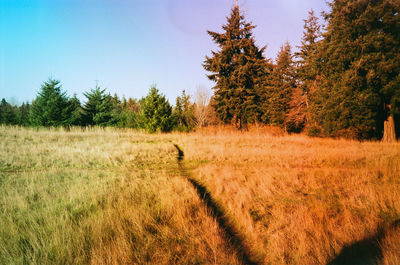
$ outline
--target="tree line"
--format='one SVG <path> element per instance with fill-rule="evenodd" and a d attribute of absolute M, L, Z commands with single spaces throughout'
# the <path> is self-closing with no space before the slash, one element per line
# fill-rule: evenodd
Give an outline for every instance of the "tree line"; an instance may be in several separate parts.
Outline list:
<path fill-rule="evenodd" d="M 112 96 L 98 86 L 84 94 L 86 101 L 83 105 L 76 96 L 68 97 L 61 89 L 59 81 L 50 79 L 43 84 L 37 97 L 31 104 L 25 103 L 18 107 L 9 105 L 3 98 L 0 105 L 0 123 L 39 126 L 111 126 L 147 129 L 151 132 L 176 130 L 187 131 L 199 126 L 218 123 L 231 124 L 246 130 L 249 124 L 262 124 L 279 126 L 289 132 L 305 132 L 311 136 L 344 137 L 358 139 L 396 139 L 395 129 L 400 132 L 400 111 L 400 0 L 334 0 L 329 3 L 330 11 L 322 14 L 325 22 L 321 23 L 312 10 L 304 21 L 304 29 L 301 44 L 294 53 L 288 41 L 282 46 L 275 60 L 264 57 L 265 47 L 257 47 L 252 31 L 255 26 L 246 21 L 238 6 L 233 7 L 221 33 L 207 31 L 219 48 L 204 60 L 203 67 L 209 72 L 208 78 L 215 82 L 214 93 L 210 100 L 203 93 L 192 103 L 189 96 L 184 92 L 176 100 L 176 105 L 172 106 L 153 86 L 147 96 L 139 100 L 120 98 L 116 95 Z"/>
<path fill-rule="evenodd" d="M 215 82 L 213 106 L 219 118 L 225 123 L 236 125 L 240 129 L 246 129 L 248 124 L 261 123 L 280 126 L 290 132 L 304 131 L 313 136 L 327 136 L 366 139 L 395 138 L 395 122 L 400 121 L 400 2 L 393 0 L 334 0 L 329 3 L 330 12 L 322 13 L 325 24 L 320 24 L 318 18 L 311 9 L 308 18 L 304 20 L 304 30 L 302 40 L 297 52 L 293 53 L 289 43 L 285 43 L 281 48 L 275 60 L 265 58 L 263 54 L 266 47 L 258 48 L 251 30 L 256 26 L 246 22 L 238 6 L 233 7 L 221 34 L 211 31 L 207 32 L 220 48 L 205 59 L 203 66 L 209 73 L 208 78 Z"/>
<path fill-rule="evenodd" d="M 31 104 L 25 103 L 19 106 L 12 105 L 3 98 L 0 104 L 0 124 L 27 126 L 55 127 L 86 126 L 111 126 L 123 128 L 141 128 L 151 132 L 161 131 L 166 132 L 173 130 L 184 131 L 190 131 L 196 126 L 204 126 L 215 123 L 216 121 L 209 106 L 206 92 L 199 90 L 196 96 L 196 103 L 191 103 L 191 96 L 184 91 L 176 99 L 176 105 L 172 106 L 156 87 L 152 86 L 146 96 L 139 100 L 125 97 L 121 99 L 116 94 L 113 96 L 97 85 L 89 91 L 83 93 L 86 99 L 83 105 L 76 95 L 69 97 L 61 87 L 60 81 L 51 78 L 43 83 L 36 97 Z"/>

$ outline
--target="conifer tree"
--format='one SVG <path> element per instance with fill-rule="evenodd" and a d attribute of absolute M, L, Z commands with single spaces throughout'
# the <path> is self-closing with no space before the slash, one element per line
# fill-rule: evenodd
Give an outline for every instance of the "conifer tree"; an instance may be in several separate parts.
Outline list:
<path fill-rule="evenodd" d="M 399 109 L 400 83 L 400 2 L 389 0 L 360 1 L 356 0 L 335 0 L 330 4 L 331 12 L 325 15 L 328 26 L 319 50 L 317 59 L 320 64 L 321 76 L 321 84 L 313 97 L 313 104 L 312 109 L 314 121 L 321 126 L 322 132 L 326 135 L 341 135 L 360 138 L 378 138 L 382 136 L 384 121 Z"/>
<path fill-rule="evenodd" d="M 127 101 L 124 97 L 121 102 L 122 110 L 120 116 L 119 123 L 118 121 L 118 126 L 123 127 L 134 128 L 138 128 L 139 126 L 139 119 L 140 106 L 139 102 L 135 99 L 129 98 Z"/>
<path fill-rule="evenodd" d="M 18 107 L 16 114 L 16 116 L 17 124 L 21 126 L 26 126 L 30 125 L 29 120 L 29 114 L 30 106 L 29 102 L 25 102 L 27 103 L 22 103 L 22 105 Z"/>
<path fill-rule="evenodd" d="M 172 130 L 175 125 L 175 120 L 172 114 L 172 107 L 167 100 L 164 95 L 161 95 L 156 87 L 152 86 L 147 96 L 141 100 L 141 107 L 140 122 L 142 127 L 153 133 L 159 130 L 163 132 L 167 132 Z"/>
<path fill-rule="evenodd" d="M 302 40 L 300 47 L 298 45 L 299 51 L 295 53 L 297 68 L 296 67 L 297 72 L 296 74 L 298 81 L 298 86 L 305 92 L 306 96 L 309 92 L 313 82 L 315 81 L 319 72 L 317 63 L 316 62 L 317 45 L 321 37 L 321 27 L 315 14 L 313 10 L 308 11 L 309 17 L 304 20 L 304 28 Z"/>
<path fill-rule="evenodd" d="M 0 103 L 0 124 L 10 125 L 14 125 L 17 123 L 16 114 L 14 109 L 12 105 L 9 103 L 3 98 Z"/>
<path fill-rule="evenodd" d="M 112 110 L 111 113 L 112 118 L 111 119 L 110 125 L 118 126 L 119 125 L 122 117 L 122 113 L 123 109 L 122 102 L 119 98 L 117 94 L 115 93 L 113 97 L 111 97 Z"/>
<path fill-rule="evenodd" d="M 319 66 L 317 62 L 317 57 L 318 45 L 321 40 L 322 35 L 321 30 L 321 26 L 319 23 L 318 18 L 313 10 L 308 11 L 308 18 L 303 20 L 304 22 L 304 30 L 301 45 L 296 47 L 300 50 L 295 53 L 296 75 L 296 88 L 292 91 L 288 115 L 287 116 L 287 124 L 289 130 L 299 132 L 305 127 L 309 119 L 310 114 L 309 105 L 309 95 L 315 92 L 319 77 Z"/>
<path fill-rule="evenodd" d="M 74 106 L 70 105 L 69 99 L 64 91 L 61 90 L 60 81 L 50 78 L 48 81 L 44 82 L 38 94 L 31 107 L 29 116 L 31 124 L 35 126 L 70 126 L 71 122 L 70 118 L 74 110 Z"/>
<path fill-rule="evenodd" d="M 235 6 L 231 11 L 230 17 L 227 18 L 227 24 L 222 26 L 223 33 L 208 31 L 214 42 L 219 45 L 220 50 L 212 52 L 212 57 L 207 56 L 203 65 L 205 69 L 211 73 L 207 77 L 216 83 L 214 87 L 214 107 L 217 114 L 223 122 L 229 123 L 233 120 L 239 128 L 246 128 L 248 123 L 260 118 L 260 98 L 264 91 L 264 79 L 268 69 L 268 65 L 263 55 L 264 47 L 260 49 L 256 45 L 252 34 L 252 30 L 255 26 L 245 21 L 244 16 L 240 14 L 239 7 Z"/>
<path fill-rule="evenodd" d="M 263 115 L 265 122 L 274 125 L 281 126 L 285 125 L 286 116 L 289 108 L 289 103 L 292 91 L 295 87 L 295 83 L 294 68 L 290 44 L 287 41 L 281 48 L 277 56 L 276 63 L 272 72 L 270 85 L 266 86 L 266 91 L 263 98 L 263 104 L 264 108 Z"/>
<path fill-rule="evenodd" d="M 69 108 L 72 110 L 66 110 L 71 112 L 70 113 L 68 124 L 73 125 L 77 126 L 82 125 L 82 109 L 80 101 L 75 94 L 73 97 L 69 99 Z"/>
<path fill-rule="evenodd" d="M 83 105 L 83 114 L 82 116 L 84 125 L 88 125 L 93 126 L 93 125 L 104 126 L 110 125 L 113 123 L 112 114 L 113 108 L 112 97 L 108 94 L 104 93 L 106 89 L 101 89 L 97 84 L 96 87 L 90 91 L 83 94 L 87 98 L 87 102 Z"/>
<path fill-rule="evenodd" d="M 193 129 L 195 125 L 195 121 L 194 108 L 193 104 L 190 101 L 190 95 L 185 94 L 187 93 L 183 89 L 181 96 L 178 96 L 176 100 L 176 105 L 174 109 L 174 115 L 176 119 L 177 127 L 176 129 L 182 131 L 189 131 Z"/>

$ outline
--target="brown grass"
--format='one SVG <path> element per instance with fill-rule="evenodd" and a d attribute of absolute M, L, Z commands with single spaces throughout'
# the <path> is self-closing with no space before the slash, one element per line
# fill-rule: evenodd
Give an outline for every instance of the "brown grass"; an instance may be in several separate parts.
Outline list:
<path fill-rule="evenodd" d="M 197 177 L 206 184 L 216 199 L 223 202 L 230 214 L 245 230 L 253 249 L 264 253 L 264 264 L 326 264 L 340 254 L 343 248 L 374 235 L 380 227 L 400 219 L 400 143 L 390 144 L 375 142 L 363 142 L 327 139 L 312 139 L 304 136 L 292 135 L 273 136 L 276 132 L 268 133 L 265 129 L 246 132 L 235 132 L 225 129 L 203 130 L 182 138 L 181 143 L 189 160 L 208 162 L 194 170 Z M 399 256 L 398 230 L 389 230 L 384 240 L 382 264 L 395 264 Z"/>
<path fill-rule="evenodd" d="M 391 228 L 390 229 L 386 231 L 385 235 L 381 241 L 379 242 L 382 248 L 382 255 L 383 257 L 381 261 L 383 265 L 395 265 L 400 264 L 400 226 L 395 227 Z"/>
<path fill-rule="evenodd" d="M 173 143 L 179 144 L 185 152 L 185 162 L 193 177 L 205 185 L 243 240 L 243 245 L 266 264 L 337 264 L 355 246 L 377 246 L 377 251 L 368 252 L 376 255 L 364 255 L 362 251 L 354 254 L 377 260 L 378 264 L 400 264 L 400 229 L 394 223 L 400 219 L 400 144 L 311 138 L 300 135 L 288 135 L 276 128 L 254 127 L 247 132 L 239 132 L 229 127 L 207 128 L 189 134 L 179 133 L 150 135 L 130 130 L 104 129 L 73 129 L 68 132 L 61 129 L 39 130 L 0 126 L 0 264 L 237 264 L 236 251 L 226 241 L 218 224 L 188 181 L 179 173 Z"/>

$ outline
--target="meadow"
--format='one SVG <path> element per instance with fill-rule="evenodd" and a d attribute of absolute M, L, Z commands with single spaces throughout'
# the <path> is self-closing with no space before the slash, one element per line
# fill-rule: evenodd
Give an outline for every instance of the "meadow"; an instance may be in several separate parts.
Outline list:
<path fill-rule="evenodd" d="M 287 135 L 274 128 L 253 128 L 243 133 L 229 128 L 206 128 L 190 133 L 148 134 L 136 130 L 104 128 L 40 129 L 2 126 L 0 130 L 0 264 L 242 264 L 243 260 L 238 253 L 242 248 L 254 264 L 395 264 L 400 264 L 400 143 L 362 142 L 339 139 L 310 138 L 302 135 Z M 204 186 L 223 213 L 224 218 L 240 240 L 240 247 L 232 243 L 221 222 L 193 186 L 193 181 Z M 181 167 L 177 162 L 177 152 L 173 144 L 178 144 L 185 154 Z"/>

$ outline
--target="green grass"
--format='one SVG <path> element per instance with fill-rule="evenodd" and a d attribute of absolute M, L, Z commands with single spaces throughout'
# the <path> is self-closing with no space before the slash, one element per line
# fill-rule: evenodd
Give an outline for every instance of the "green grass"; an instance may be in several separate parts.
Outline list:
<path fill-rule="evenodd" d="M 77 129 L 67 132 L 60 129 L 31 129 L 0 127 L 0 264 L 172 264 L 237 263 L 234 253 L 220 236 L 217 224 L 208 215 L 191 186 L 178 174 L 174 148 L 171 143 L 171 136 L 148 135 L 130 131 L 94 129 L 83 131 Z"/>

